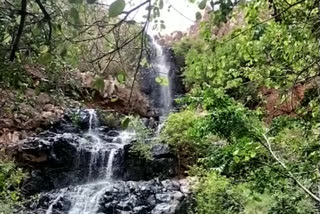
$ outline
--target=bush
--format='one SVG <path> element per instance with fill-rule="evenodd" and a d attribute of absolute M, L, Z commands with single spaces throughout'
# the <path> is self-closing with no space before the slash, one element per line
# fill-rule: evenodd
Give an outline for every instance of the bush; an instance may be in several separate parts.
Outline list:
<path fill-rule="evenodd" d="M 268 213 L 271 209 L 274 203 L 274 199 L 267 194 L 260 194 L 251 190 L 249 183 L 232 184 L 231 180 L 219 175 L 217 172 L 212 171 L 202 178 L 195 190 L 195 196 L 197 205 L 196 210 L 196 214 L 237 214 L 241 213 L 246 214 L 263 214 Z"/>
<path fill-rule="evenodd" d="M 151 137 L 152 132 L 145 126 L 139 118 L 135 117 L 131 117 L 124 119 L 128 121 L 129 121 L 128 128 L 130 130 L 134 131 L 135 133 L 135 141 L 131 147 L 130 150 L 131 154 L 132 154 L 144 160 L 151 160 L 153 159 L 151 151 L 152 146 L 152 142 L 148 141 Z"/>
<path fill-rule="evenodd" d="M 13 162 L 1 161 L 0 162 L 0 200 L 1 214 L 12 214 L 13 212 L 12 210 L 14 205 L 16 205 L 20 200 L 20 190 L 19 188 L 22 181 L 25 175 L 24 174 L 20 168 L 17 168 Z"/>
<path fill-rule="evenodd" d="M 186 170 L 190 166 L 196 163 L 198 158 L 204 156 L 203 153 L 207 152 L 209 145 L 207 141 L 202 140 L 199 137 L 200 133 L 197 128 L 198 124 L 202 122 L 202 117 L 199 117 L 194 111 L 187 110 L 177 113 L 170 114 L 166 122 L 163 130 L 160 137 L 162 141 L 168 144 L 176 151 L 182 170 Z"/>

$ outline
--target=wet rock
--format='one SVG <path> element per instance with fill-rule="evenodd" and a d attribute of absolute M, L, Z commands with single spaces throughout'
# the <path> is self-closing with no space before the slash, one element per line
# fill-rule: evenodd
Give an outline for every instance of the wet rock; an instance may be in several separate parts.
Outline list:
<path fill-rule="evenodd" d="M 131 181 L 127 182 L 123 182 L 116 184 L 112 191 L 107 191 L 104 195 L 101 204 L 100 212 L 104 213 L 108 213 L 115 210 L 119 213 L 126 212 L 130 214 L 157 213 L 172 214 L 179 210 L 179 205 L 181 202 L 187 195 L 182 193 L 178 191 L 173 191 L 169 190 L 164 187 L 162 182 L 155 180 L 140 182 L 135 182 Z M 163 183 L 167 184 L 172 182 L 176 183 L 169 186 L 173 186 L 179 182 L 167 180 Z M 117 188 L 120 186 L 122 188 Z M 112 201 L 109 199 L 112 198 Z"/>
<path fill-rule="evenodd" d="M 175 180 L 165 180 L 165 182 L 161 182 L 158 180 L 151 180 L 149 181 L 137 182 L 131 181 L 127 182 L 121 181 L 116 181 L 112 183 L 106 183 L 104 188 L 99 183 L 93 185 L 90 187 L 93 191 L 96 187 L 99 192 L 101 188 L 103 191 L 99 198 L 95 198 L 99 202 L 96 207 L 92 208 L 92 214 L 98 213 L 101 214 L 120 213 L 137 214 L 148 214 L 152 213 L 159 214 L 164 214 L 187 213 L 182 208 L 189 196 L 178 191 L 170 191 L 162 184 L 166 184 L 170 186 L 173 186 L 177 184 L 168 184 L 172 182 L 177 183 Z M 80 190 L 81 186 L 76 187 L 78 188 L 66 188 L 59 191 L 55 191 L 40 194 L 39 200 L 28 206 L 29 210 L 25 210 L 25 213 L 31 209 L 35 213 L 42 214 L 46 210 L 51 207 L 53 213 L 65 214 L 69 212 L 75 202 L 82 199 L 77 199 L 75 194 Z M 88 204 L 85 206 L 89 207 L 92 205 Z M 88 201 L 84 201 L 83 203 L 88 203 Z M 84 211 L 89 212 L 89 209 Z M 93 210 L 97 210 L 97 212 L 93 211 Z"/>
<path fill-rule="evenodd" d="M 39 192 L 48 191 L 55 189 L 62 188 L 75 183 L 80 184 L 86 182 L 92 178 L 105 177 L 106 167 L 111 150 L 115 147 L 114 143 L 124 144 L 120 141 L 114 141 L 115 136 L 119 136 L 119 132 L 111 130 L 107 127 L 101 127 L 95 130 L 94 123 L 98 124 L 98 119 L 96 115 L 90 115 L 89 111 L 82 111 L 74 110 L 66 113 L 62 120 L 52 125 L 50 131 L 46 131 L 41 133 L 35 137 L 30 137 L 22 141 L 7 148 L 6 153 L 16 160 L 19 165 L 29 168 L 30 172 L 30 176 L 23 183 L 23 191 L 25 195 L 32 195 Z M 113 174 L 114 177 L 120 177 L 123 172 L 121 167 L 123 164 L 122 149 L 118 149 L 115 153 L 113 163 L 115 167 Z M 83 124 L 89 123 L 94 132 L 90 134 L 86 125 L 78 126 L 71 121 L 71 115 L 75 112 L 79 113 L 83 120 Z M 96 151 L 97 144 L 101 147 L 99 152 Z"/>
<path fill-rule="evenodd" d="M 116 137 L 119 136 L 119 132 L 112 130 L 108 132 L 108 135 L 112 137 Z"/>
<path fill-rule="evenodd" d="M 156 144 L 151 147 L 151 152 L 152 160 L 147 160 L 142 158 L 131 153 L 130 152 L 130 146 L 124 147 L 124 155 L 123 180 L 149 180 L 158 177 L 163 179 L 173 177 L 177 175 L 178 173 L 177 159 L 175 155 L 171 152 L 168 146 L 163 144 Z"/>
<path fill-rule="evenodd" d="M 156 158 L 163 158 L 168 157 L 170 158 L 174 157 L 173 153 L 171 152 L 169 147 L 167 145 L 163 144 L 157 144 L 153 146 L 152 145 L 151 152 L 153 157 Z"/>
<path fill-rule="evenodd" d="M 41 193 L 39 199 L 26 204 L 24 209 L 14 212 L 21 214 L 35 213 L 40 214 L 66 214 L 71 211 L 75 213 L 85 209 L 85 213 L 100 214 L 118 213 L 123 214 L 148 214 L 152 213 L 159 214 L 164 213 L 168 214 L 185 213 L 181 210 L 189 193 L 187 189 L 188 182 L 168 178 L 177 175 L 177 161 L 175 156 L 165 144 L 154 144 L 151 149 L 152 160 L 146 160 L 139 157 L 130 155 L 131 140 L 127 132 L 120 132 L 106 126 L 99 127 L 99 118 L 90 110 L 86 112 L 78 111 L 73 111 L 66 113 L 62 120 L 52 125 L 49 131 L 42 132 L 35 137 L 28 138 L 11 147 L 13 155 L 19 164 L 30 170 L 30 176 L 22 184 L 23 193 L 28 196 Z M 79 116 L 76 124 L 72 115 L 76 112 Z"/>

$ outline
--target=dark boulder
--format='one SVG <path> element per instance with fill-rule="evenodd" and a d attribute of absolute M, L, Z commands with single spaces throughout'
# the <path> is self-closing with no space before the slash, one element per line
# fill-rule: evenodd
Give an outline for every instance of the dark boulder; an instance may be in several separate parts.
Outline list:
<path fill-rule="evenodd" d="M 178 174 L 178 165 L 177 158 L 169 148 L 167 145 L 161 144 L 154 144 L 151 149 L 151 159 L 145 159 L 136 155 L 132 153 L 130 149 L 131 145 L 125 147 L 124 152 L 123 180 L 132 180 L 136 181 L 141 180 L 149 180 L 157 177 L 161 179 L 171 178 Z"/>

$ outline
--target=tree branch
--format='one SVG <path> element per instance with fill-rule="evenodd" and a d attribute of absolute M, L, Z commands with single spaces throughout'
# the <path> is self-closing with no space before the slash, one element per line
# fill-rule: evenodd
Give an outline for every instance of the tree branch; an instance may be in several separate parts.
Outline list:
<path fill-rule="evenodd" d="M 12 48 L 10 56 L 10 61 L 14 61 L 16 52 L 18 49 L 19 44 L 23 31 L 25 23 L 26 17 L 27 0 L 21 0 L 21 8 L 20 21 L 18 31 L 16 36 L 13 42 Z"/>
<path fill-rule="evenodd" d="M 131 87 L 130 95 L 129 99 L 128 104 L 130 110 L 130 112 L 132 108 L 131 103 L 133 92 L 134 87 L 138 72 L 139 72 L 141 66 L 141 62 L 142 60 L 144 47 L 145 41 L 146 31 L 151 15 L 151 0 L 149 0 L 149 9 L 146 21 L 143 27 L 141 37 L 141 48 L 138 62 L 137 63 L 136 72 L 135 70 L 133 81 Z"/>
<path fill-rule="evenodd" d="M 49 29 L 48 39 L 49 43 L 51 41 L 52 33 L 52 29 L 51 18 L 50 16 L 43 5 L 40 0 L 35 0 L 42 12 L 44 16 L 44 19 L 47 21 Z"/>
<path fill-rule="evenodd" d="M 258 26 L 274 19 L 280 16 L 286 12 L 290 9 L 306 1 L 304 0 L 302 0 L 297 2 L 293 4 L 292 4 L 282 11 L 269 18 L 262 21 L 256 24 L 251 27 L 244 30 L 233 36 L 229 39 L 223 42 L 223 44 L 228 42 L 247 32 L 252 29 Z"/>
<path fill-rule="evenodd" d="M 262 134 L 263 139 L 265 142 L 264 144 L 261 140 L 261 143 L 268 151 L 271 155 L 281 166 L 283 168 L 286 170 L 290 178 L 296 182 L 300 188 L 312 198 L 318 202 L 320 202 L 320 198 L 313 193 L 298 180 L 289 169 L 285 164 L 285 163 L 281 161 L 279 157 L 276 155 L 272 149 L 271 144 L 269 140 L 265 134 Z"/>

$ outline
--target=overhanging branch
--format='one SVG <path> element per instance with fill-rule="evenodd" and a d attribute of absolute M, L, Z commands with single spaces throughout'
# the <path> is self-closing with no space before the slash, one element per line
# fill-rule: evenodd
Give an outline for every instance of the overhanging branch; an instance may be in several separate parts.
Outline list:
<path fill-rule="evenodd" d="M 296 182 L 299 187 L 307 194 L 316 201 L 319 202 L 320 202 L 320 198 L 313 193 L 299 181 L 299 179 L 294 176 L 294 175 L 286 165 L 285 163 L 281 161 L 279 157 L 276 155 L 272 149 L 271 144 L 268 138 L 265 134 L 262 134 L 263 140 L 260 141 L 260 142 L 268 151 L 274 160 L 276 160 L 277 164 L 278 162 L 282 168 L 287 172 L 288 176 L 289 177 L 295 182 Z M 265 143 L 261 142 L 264 141 Z"/>
<path fill-rule="evenodd" d="M 52 41 L 51 40 L 52 34 L 52 27 L 51 18 L 49 14 L 46 10 L 46 9 L 43 5 L 40 0 L 35 0 L 38 5 L 44 16 L 45 21 L 48 23 L 49 30 L 48 37 L 48 42 Z"/>
<path fill-rule="evenodd" d="M 13 42 L 12 48 L 10 56 L 10 61 L 14 61 L 16 53 L 16 52 L 18 49 L 19 44 L 23 31 L 25 23 L 26 17 L 27 0 L 21 0 L 21 6 L 20 21 L 18 31 L 15 38 Z"/>

